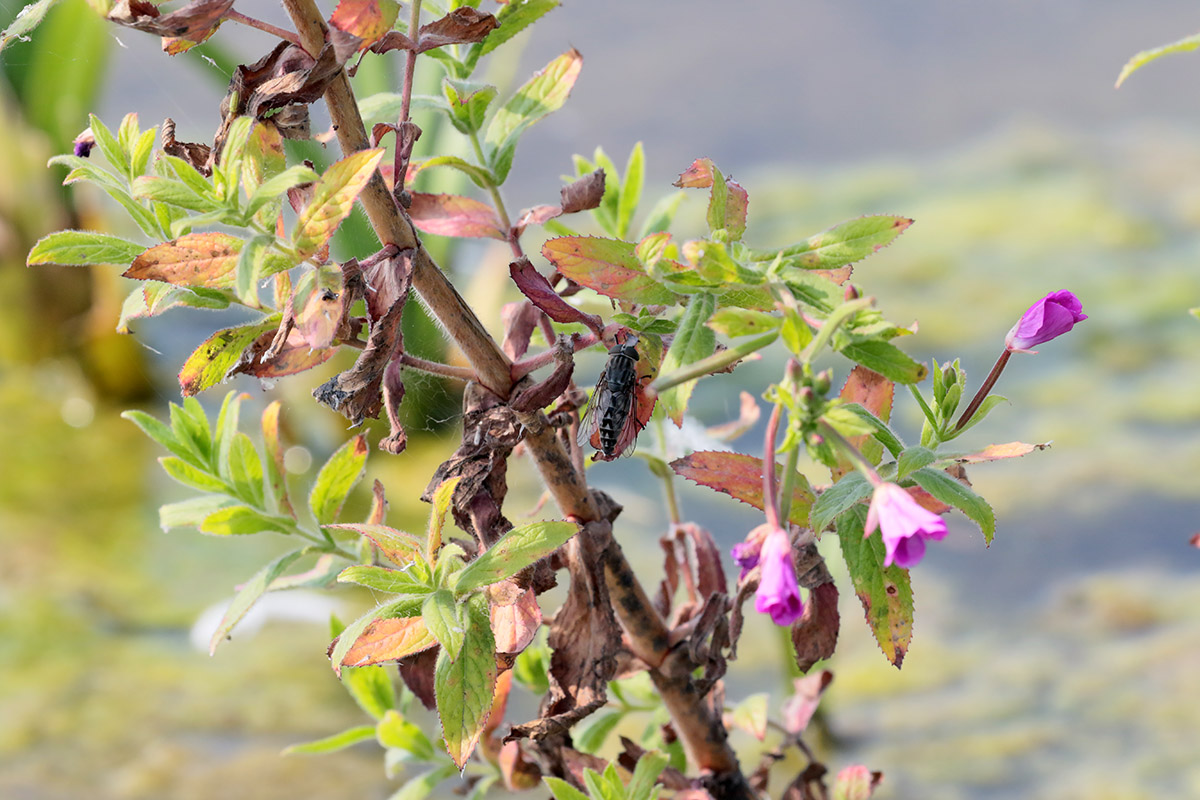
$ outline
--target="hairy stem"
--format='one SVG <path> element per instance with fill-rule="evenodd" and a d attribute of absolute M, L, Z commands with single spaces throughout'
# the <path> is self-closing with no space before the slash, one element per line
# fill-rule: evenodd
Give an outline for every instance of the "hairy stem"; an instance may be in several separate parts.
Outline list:
<path fill-rule="evenodd" d="M 781 403 L 776 405 L 769 419 L 765 435 L 762 475 L 764 504 L 767 523 L 776 528 L 780 527 L 777 484 L 775 472 L 775 442 L 783 407 Z"/>
<path fill-rule="evenodd" d="M 224 15 L 224 19 L 264 31 L 298 46 L 303 46 L 297 34 L 263 21 L 245 15 L 230 8 Z"/>

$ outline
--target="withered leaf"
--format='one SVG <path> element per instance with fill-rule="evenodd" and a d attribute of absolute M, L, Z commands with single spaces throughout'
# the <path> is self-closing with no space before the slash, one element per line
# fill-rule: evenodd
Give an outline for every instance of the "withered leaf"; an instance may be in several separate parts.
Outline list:
<path fill-rule="evenodd" d="M 229 288 L 232 284 L 243 242 L 235 237 L 220 232 L 206 232 L 189 234 L 148 249 L 137 257 L 122 276 L 142 280 L 154 280 L 181 286 L 200 286 L 214 288 Z"/>
<path fill-rule="evenodd" d="M 243 353 L 241 357 L 229 374 L 245 374 L 264 379 L 274 379 L 299 373 L 323 364 L 338 352 L 334 346 L 315 350 L 297 331 L 292 331 L 275 347 L 278 331 L 269 331 L 259 336 Z"/>
<path fill-rule="evenodd" d="M 434 710 L 436 706 L 434 683 L 434 677 L 440 646 L 434 646 L 415 655 L 402 659 L 398 664 L 400 676 L 408 687 L 427 709 Z"/>
<path fill-rule="evenodd" d="M 519 413 L 527 413 L 539 410 L 549 405 L 567 389 L 570 383 L 574 368 L 573 349 L 569 337 L 563 336 L 558 339 L 554 353 L 555 357 L 555 368 L 547 378 L 533 385 L 517 389 L 510 402 L 510 406 Z"/>
<path fill-rule="evenodd" d="M 597 208 L 602 200 L 605 189 L 605 174 L 603 169 L 598 169 L 578 179 L 561 190 L 561 203 L 562 213 L 567 214 Z"/>
<path fill-rule="evenodd" d="M 594 330 L 602 330 L 603 322 L 598 316 L 586 313 L 568 303 L 556 292 L 547 279 L 538 272 L 526 256 L 510 263 L 510 275 L 520 291 L 536 306 L 557 322 L 564 323 L 579 322 Z"/>
<path fill-rule="evenodd" d="M 417 45 L 417 53 L 451 44 L 473 43 L 481 41 L 500 24 L 492 14 L 479 11 L 469 6 L 464 6 L 454 10 L 442 18 L 422 26 L 419 30 Z"/>
<path fill-rule="evenodd" d="M 108 15 L 108 19 L 118 24 L 163 37 L 174 37 L 202 43 L 210 35 L 233 5 L 234 0 L 194 0 L 181 8 L 164 15 L 151 3 L 144 0 L 118 0 Z"/>
<path fill-rule="evenodd" d="M 210 160 L 211 149 L 208 144 L 180 142 L 175 138 L 176 124 L 171 118 L 165 118 L 160 136 L 161 147 L 166 154 L 177 157 L 185 161 L 206 177 L 211 177 L 212 167 Z"/>
<path fill-rule="evenodd" d="M 790 634 L 799 669 L 805 673 L 816 663 L 832 656 L 838 639 L 840 621 L 838 609 L 838 591 L 836 585 L 830 582 L 810 590 L 809 601 L 805 606 L 803 616 L 792 624 Z"/>
<path fill-rule="evenodd" d="M 399 8 L 395 0 L 341 0 L 329 20 L 330 26 L 335 29 L 351 35 L 360 41 L 355 50 L 373 43 L 390 30 L 396 19 Z"/>
<path fill-rule="evenodd" d="M 537 328 L 543 312 L 527 300 L 507 304 L 502 308 L 501 316 L 505 334 L 502 346 L 505 353 L 512 359 L 519 359 L 527 352 L 533 331 Z"/>
<path fill-rule="evenodd" d="M 495 639 L 497 652 L 514 654 L 523 651 L 535 637 L 541 624 L 543 616 L 535 595 L 532 589 L 525 589 L 518 597 L 516 602 L 506 605 L 493 604 L 491 608 L 491 625 Z"/>
<path fill-rule="evenodd" d="M 784 728 L 794 736 L 803 732 L 817 709 L 821 695 L 833 680 L 833 673 L 827 669 L 806 676 L 793 679 L 793 694 L 785 701 L 782 712 Z"/>

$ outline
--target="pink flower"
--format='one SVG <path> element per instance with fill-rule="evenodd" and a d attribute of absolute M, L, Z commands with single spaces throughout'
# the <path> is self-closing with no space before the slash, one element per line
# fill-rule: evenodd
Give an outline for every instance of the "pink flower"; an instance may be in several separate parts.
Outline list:
<path fill-rule="evenodd" d="M 1030 348 L 1047 342 L 1070 331 L 1074 325 L 1086 319 L 1086 315 L 1082 313 L 1082 302 L 1072 293 L 1064 290 L 1051 293 L 1032 305 L 1007 334 L 1005 342 L 1007 351 L 1034 352 Z"/>
<path fill-rule="evenodd" d="M 763 542 L 766 536 L 772 529 L 770 525 L 764 524 L 755 528 L 747 535 L 745 540 L 735 545 L 731 550 L 731 556 L 741 569 L 739 581 L 744 580 L 751 570 L 758 565 Z"/>
<path fill-rule="evenodd" d="M 774 528 L 769 531 L 762 543 L 758 559 L 760 570 L 760 582 L 756 593 L 755 610 L 761 613 L 768 613 L 776 625 L 787 626 L 800 618 L 804 610 L 791 553 L 791 544 L 787 533 L 781 528 Z"/>
<path fill-rule="evenodd" d="M 920 506 L 905 489 L 893 483 L 882 483 L 875 488 L 867 517 L 864 535 L 869 536 L 879 527 L 886 550 L 885 568 L 895 564 L 904 568 L 915 566 L 924 556 L 926 539 L 942 540 L 947 532 L 944 521 L 937 515 Z"/>

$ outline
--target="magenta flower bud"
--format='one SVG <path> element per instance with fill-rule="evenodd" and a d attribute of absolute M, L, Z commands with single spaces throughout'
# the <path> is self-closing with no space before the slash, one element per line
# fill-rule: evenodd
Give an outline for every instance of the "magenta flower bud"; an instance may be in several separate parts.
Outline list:
<path fill-rule="evenodd" d="M 1007 334 L 1005 342 L 1007 350 L 1019 352 L 1035 352 L 1031 348 L 1049 341 L 1070 331 L 1074 325 L 1086 319 L 1086 315 L 1082 313 L 1082 303 L 1072 292 L 1063 290 L 1051 293 L 1031 306 Z"/>
<path fill-rule="evenodd" d="M 920 506 L 905 489 L 893 483 L 882 483 L 875 488 L 867 517 L 864 535 L 869 536 L 879 527 L 886 550 L 885 568 L 895 564 L 903 568 L 915 566 L 922 558 L 925 552 L 925 539 L 942 540 L 947 534 L 945 522 L 937 515 Z"/>
<path fill-rule="evenodd" d="M 769 614 L 775 624 L 782 626 L 790 625 L 802 616 L 804 610 L 792 557 L 790 538 L 782 528 L 773 528 L 764 539 L 759 555 L 760 581 L 756 594 L 755 606 L 756 612 Z"/>
<path fill-rule="evenodd" d="M 764 524 L 756 527 L 749 533 L 744 541 L 737 544 L 731 549 L 731 556 L 741 569 L 739 581 L 744 580 L 749 573 L 758 565 L 763 542 L 768 532 L 773 529 L 768 525 Z"/>

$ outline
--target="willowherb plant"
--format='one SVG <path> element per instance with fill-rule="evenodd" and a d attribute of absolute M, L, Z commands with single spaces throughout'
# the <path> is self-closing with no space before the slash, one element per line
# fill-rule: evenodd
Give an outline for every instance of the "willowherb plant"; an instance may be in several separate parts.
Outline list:
<path fill-rule="evenodd" d="M 281 533 L 299 546 L 263 566 L 240 588 L 211 642 L 214 650 L 263 593 L 355 583 L 390 598 L 339 631 L 329 649 L 332 667 L 374 721 L 292 750 L 321 753 L 374 737 L 389 760 L 425 765 L 397 794 L 417 799 L 460 772 L 478 797 L 495 785 L 528 790 L 544 780 L 557 798 L 752 797 L 768 794 L 772 765 L 795 746 L 810 763 L 781 793 L 794 797 L 868 797 L 882 776 L 855 765 L 838 774 L 831 789 L 802 736 L 830 673 L 801 678 L 774 726 L 782 733 L 752 771 L 741 768 L 726 723 L 765 739 L 769 704 L 761 693 L 728 707 L 722 678 L 736 654 L 746 599 L 789 631 L 801 672 L 832 656 L 838 635 L 837 589 L 816 542 L 832 531 L 872 632 L 888 660 L 899 668 L 910 645 L 913 609 L 909 570 L 947 530 L 941 516 L 957 507 L 992 540 L 994 515 L 965 479 L 964 465 L 1024 455 L 1041 446 L 1013 443 L 965 453 L 944 448 L 1001 401 L 989 393 L 1011 353 L 1047 341 L 1085 318 L 1070 292 L 1051 293 L 1022 316 L 987 382 L 960 414 L 967 378 L 957 361 L 928 370 L 893 343 L 916 330 L 889 322 L 850 281 L 853 264 L 894 241 L 913 221 L 901 216 L 862 216 L 782 249 L 745 244 L 749 193 L 704 157 L 688 165 L 675 185 L 707 194 L 706 236 L 680 242 L 669 231 L 683 191 L 642 210 L 643 152 L 636 146 L 621 177 L 604 152 L 576 160 L 576 177 L 554 202 L 511 215 L 501 194 L 524 130 L 564 104 L 583 64 L 573 48 L 553 60 L 507 98 L 475 78 L 481 59 L 554 8 L 557 0 L 511 0 L 491 15 L 466 3 L 411 2 L 405 21 L 395 0 L 342 0 L 327 20 L 312 0 L 284 0 L 295 29 L 284 30 L 236 12 L 232 0 L 197 0 L 167 14 L 146 2 L 90 0 L 111 21 L 161 36 L 172 55 L 210 38 L 226 20 L 252 25 L 280 39 L 266 55 L 234 70 L 211 144 L 178 142 L 173 124 L 142 132 L 132 113 L 113 132 L 94 116 L 72 153 L 51 160 L 114 198 L 150 243 L 89 231 L 60 231 L 36 243 L 28 264 L 120 265 L 136 283 L 121 313 L 120 329 L 177 307 L 252 309 L 255 321 L 214 332 L 184 363 L 178 377 L 185 402 L 171 407 L 169 424 L 136 410 L 126 415 L 169 451 L 161 466 L 198 496 L 161 508 L 161 524 L 219 535 Z M 261 446 L 239 429 L 241 397 L 230 393 L 212 425 L 194 396 L 240 373 L 273 380 L 319 366 L 347 347 L 358 352 L 353 364 L 313 391 L 317 400 L 356 425 L 385 413 L 391 429 L 378 448 L 399 455 L 408 442 L 398 414 L 409 369 L 464 381 L 462 442 L 421 494 L 432 506 L 426 532 L 390 528 L 380 482 L 366 520 L 343 520 L 343 502 L 363 475 L 369 442 L 358 434 L 328 458 L 301 504 L 285 481 L 277 401 L 261 417 Z M 613 538 L 620 505 L 587 484 L 588 467 L 632 450 L 643 427 L 683 424 L 694 387 L 778 341 L 788 353 L 779 378 L 762 395 L 771 407 L 762 457 L 726 451 L 638 453 L 666 490 L 670 523 L 663 539 L 666 577 L 652 598 Z M 488 331 L 423 244 L 421 234 L 497 239 L 511 248 L 510 279 L 525 298 L 505 308 L 503 332 Z M 742 572 L 732 587 L 711 534 L 683 516 L 672 486 L 678 475 L 764 510 L 766 520 L 733 550 Z M 538 471 L 563 518 L 514 526 L 505 515 L 506 471 L 518 448 Z M 400 323 L 414 289 L 471 365 L 459 367 L 413 356 L 406 350 Z M 308 105 L 324 98 L 344 156 L 325 169 L 287 161 L 283 141 L 310 137 Z M 397 58 L 404 64 L 401 92 L 356 99 L 346 75 L 362 59 Z M 358 201 L 381 245 L 368 257 L 332 262 L 328 246 Z M 464 141 L 469 157 L 423 151 L 411 108 L 434 108 Z M 889 425 L 896 385 L 908 386 L 925 419 L 919 445 L 906 445 Z M 574 372 L 574 353 L 596 346 L 611 354 L 589 405 Z M 465 174 L 485 199 L 412 189 L 427 169 Z M 513 682 L 542 696 L 538 718 L 514 725 L 504 717 Z M 626 716 L 638 713 L 652 720 L 638 741 L 624 737 L 612 763 L 595 755 Z M 757 423 L 760 406 L 743 391 L 741 419 L 707 430 L 712 438 L 731 440 Z M 438 711 L 441 745 L 406 713 L 415 699 Z M 440 96 L 414 96 L 417 68 L 440 73 Z M 567 600 L 545 618 L 538 598 L 563 579 Z M 834 370 L 813 367 L 834 352 L 852 365 L 835 392 Z M 525 250 L 531 237 L 549 268 L 538 268 Z M 821 474 L 798 469 L 805 449 Z M 394 663 L 405 686 L 399 693 L 385 664 Z M 932 374 L 930 397 L 914 387 Z M 450 518 L 467 538 L 447 534 Z"/>

